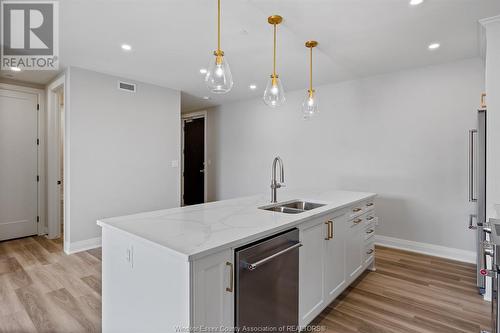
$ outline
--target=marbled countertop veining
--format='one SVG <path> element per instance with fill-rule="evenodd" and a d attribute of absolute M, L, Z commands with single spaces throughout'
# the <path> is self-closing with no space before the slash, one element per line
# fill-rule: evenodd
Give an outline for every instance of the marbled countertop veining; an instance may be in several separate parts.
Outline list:
<path fill-rule="evenodd" d="M 288 214 L 263 210 L 257 207 L 269 205 L 269 195 L 264 195 L 225 200 L 203 204 L 148 212 L 125 216 L 101 219 L 96 222 L 102 227 L 121 231 L 135 236 L 146 241 L 169 249 L 184 257 L 189 261 L 224 249 L 238 246 L 295 226 L 303 221 L 374 197 L 374 193 L 343 191 L 310 191 L 306 193 L 290 192 L 283 190 L 278 191 L 278 200 L 282 202 L 298 199 L 325 204 L 325 206 L 297 214 Z"/>

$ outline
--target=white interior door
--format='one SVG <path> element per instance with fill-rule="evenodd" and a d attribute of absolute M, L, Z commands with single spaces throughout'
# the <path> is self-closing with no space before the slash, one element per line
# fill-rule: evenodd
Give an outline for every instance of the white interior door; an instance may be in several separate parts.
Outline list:
<path fill-rule="evenodd" d="M 37 190 L 37 138 L 38 134 L 37 95 L 9 90 L 0 89 L 0 240 L 22 237 L 37 234 L 37 216 L 38 208 L 37 201 L 38 197 Z"/>

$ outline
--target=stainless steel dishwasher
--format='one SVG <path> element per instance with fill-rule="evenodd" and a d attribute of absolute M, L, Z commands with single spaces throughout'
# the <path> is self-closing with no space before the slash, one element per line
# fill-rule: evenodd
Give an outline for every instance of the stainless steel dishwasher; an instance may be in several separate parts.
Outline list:
<path fill-rule="evenodd" d="M 299 229 L 293 229 L 282 233 L 242 247 L 235 250 L 236 261 L 238 268 L 236 272 L 235 315 L 236 327 L 242 332 L 262 331 L 263 328 L 271 332 L 297 332 L 298 321 L 299 249 L 302 245 L 299 240 Z"/>

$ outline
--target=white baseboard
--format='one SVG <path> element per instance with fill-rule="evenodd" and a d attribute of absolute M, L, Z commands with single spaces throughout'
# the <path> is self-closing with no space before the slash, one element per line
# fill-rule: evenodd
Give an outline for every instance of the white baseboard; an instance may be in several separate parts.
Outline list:
<path fill-rule="evenodd" d="M 441 246 L 427 243 L 423 243 L 380 235 L 376 235 L 375 242 L 377 245 L 420 253 L 433 256 L 441 257 L 458 261 L 470 263 L 476 263 L 476 252 Z"/>
<path fill-rule="evenodd" d="M 65 247 L 64 252 L 67 254 L 72 254 L 88 250 L 95 248 L 101 247 L 101 237 L 97 237 L 95 238 L 89 239 L 81 241 L 74 242 L 68 243 L 70 244 L 65 244 Z"/>

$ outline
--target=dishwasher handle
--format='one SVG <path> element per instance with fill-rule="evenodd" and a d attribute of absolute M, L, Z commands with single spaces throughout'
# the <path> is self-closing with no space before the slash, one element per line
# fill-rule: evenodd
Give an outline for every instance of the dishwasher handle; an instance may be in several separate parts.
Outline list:
<path fill-rule="evenodd" d="M 248 263 L 246 264 L 246 268 L 251 271 L 256 269 L 257 268 L 261 265 L 267 262 L 290 251 L 300 247 L 304 244 L 299 242 L 272 255 L 253 263 Z"/>

